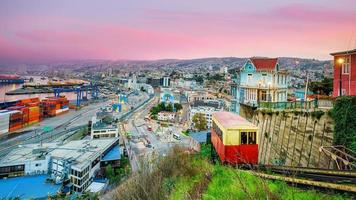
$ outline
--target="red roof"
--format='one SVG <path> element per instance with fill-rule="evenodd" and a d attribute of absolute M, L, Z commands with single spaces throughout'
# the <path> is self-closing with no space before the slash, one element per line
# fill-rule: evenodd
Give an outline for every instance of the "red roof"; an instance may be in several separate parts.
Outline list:
<path fill-rule="evenodd" d="M 252 58 L 250 59 L 253 64 L 256 68 L 256 70 L 275 70 L 278 60 L 278 58 Z"/>

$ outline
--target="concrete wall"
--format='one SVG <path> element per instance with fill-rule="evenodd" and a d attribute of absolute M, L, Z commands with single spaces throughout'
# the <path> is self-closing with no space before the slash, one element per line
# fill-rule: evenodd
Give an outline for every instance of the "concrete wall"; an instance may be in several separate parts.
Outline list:
<path fill-rule="evenodd" d="M 292 112 L 286 113 L 279 112 L 279 114 L 275 113 L 263 113 L 257 110 L 250 120 L 260 128 L 259 147 L 259 160 L 260 164 L 280 164 L 288 166 L 314 167 L 319 168 L 332 168 L 327 157 L 321 153 L 319 153 L 319 146 L 331 146 L 333 139 L 333 122 L 326 112 L 319 120 L 303 113 L 296 114 Z"/>

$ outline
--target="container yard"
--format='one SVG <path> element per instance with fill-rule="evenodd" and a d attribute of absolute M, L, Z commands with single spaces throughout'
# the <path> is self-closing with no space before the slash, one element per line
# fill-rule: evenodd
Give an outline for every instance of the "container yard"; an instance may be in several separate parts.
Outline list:
<path fill-rule="evenodd" d="M 69 102 L 65 96 L 61 96 L 59 97 L 48 97 L 41 101 L 37 98 L 22 99 L 12 104 L 8 107 L 5 107 L 4 110 L 0 110 L 0 136 L 8 133 L 12 133 L 24 127 L 39 123 L 42 119 L 50 117 L 54 117 L 65 113 L 69 111 Z"/>

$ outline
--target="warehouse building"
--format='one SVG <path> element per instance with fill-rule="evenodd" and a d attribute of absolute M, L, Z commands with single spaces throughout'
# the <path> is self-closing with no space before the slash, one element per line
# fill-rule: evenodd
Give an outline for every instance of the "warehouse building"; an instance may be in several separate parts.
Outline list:
<path fill-rule="evenodd" d="M 48 174 L 51 181 L 57 184 L 62 184 L 71 191 L 80 192 L 84 191 L 92 182 L 95 176 L 100 170 L 101 163 L 103 158 L 112 151 L 118 151 L 114 148 L 119 148 L 118 143 L 118 138 L 106 138 L 108 139 L 86 140 L 77 140 L 62 144 L 63 143 L 54 143 L 32 144 L 24 145 L 12 151 L 0 160 L 0 177 L 12 177 L 30 175 L 39 175 Z M 110 161 L 120 160 L 120 154 L 114 154 L 115 156 L 110 156 Z"/>

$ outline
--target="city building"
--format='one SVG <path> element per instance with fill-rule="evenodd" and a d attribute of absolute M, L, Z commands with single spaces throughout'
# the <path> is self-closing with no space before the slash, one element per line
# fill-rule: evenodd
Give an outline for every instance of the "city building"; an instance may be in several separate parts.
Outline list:
<path fill-rule="evenodd" d="M 116 151 L 115 148 L 120 148 L 118 144 L 118 138 L 109 138 L 105 139 L 92 140 L 88 139 L 71 141 L 67 143 L 53 143 L 31 144 L 23 145 L 13 150 L 5 156 L 0 159 L 0 177 L 6 177 L 25 176 L 50 174 L 48 178 L 57 184 L 61 184 L 71 191 L 78 192 L 84 191 L 92 182 L 94 177 L 100 170 L 101 163 L 103 158 L 112 151 Z M 120 154 L 114 158 L 110 158 L 110 160 L 120 160 Z M 36 189 L 36 184 L 31 186 Z"/>
<path fill-rule="evenodd" d="M 160 82 L 161 86 L 165 87 L 169 87 L 170 85 L 170 77 L 164 77 L 160 79 Z"/>
<path fill-rule="evenodd" d="M 168 87 L 172 84 L 171 83 L 170 77 L 154 78 L 149 77 L 148 79 L 147 77 L 147 84 L 151 85 L 153 87 L 160 87 L 160 86 L 164 87 Z"/>
<path fill-rule="evenodd" d="M 287 102 L 287 92 L 289 81 L 289 77 L 287 72 L 280 69 L 277 58 L 250 58 L 244 65 L 239 72 L 235 73 L 232 79 L 233 81 L 231 87 L 231 93 L 233 97 L 230 110 L 233 112 L 240 113 L 240 104 L 241 104 L 253 107 L 259 107 L 262 102 Z"/>
<path fill-rule="evenodd" d="M 166 88 L 161 88 L 160 97 L 160 103 L 170 104 L 179 103 L 180 103 L 180 95 L 178 93 Z"/>
<path fill-rule="evenodd" d="M 172 80 L 172 87 L 182 88 L 187 89 L 191 89 L 193 90 L 197 88 L 198 86 L 197 82 L 195 81 L 197 80 L 191 79 L 187 79 L 179 78 L 181 79 L 177 79 L 173 82 Z"/>
<path fill-rule="evenodd" d="M 159 87 L 161 85 L 161 81 L 160 78 L 153 78 L 149 77 L 148 79 L 147 77 L 147 84 L 151 85 L 153 87 Z"/>
<path fill-rule="evenodd" d="M 196 101 L 213 100 L 217 99 L 216 98 L 216 96 L 207 91 L 185 91 L 185 93 L 184 93 L 187 99 L 188 103 L 192 103 Z"/>
<path fill-rule="evenodd" d="M 189 117 L 191 123 L 191 127 L 194 127 L 194 124 L 193 119 L 194 115 L 199 113 L 203 115 L 205 118 L 207 123 L 206 125 L 206 129 L 210 129 L 212 126 L 212 114 L 223 110 L 223 106 L 221 101 L 215 100 L 198 100 L 197 102 L 196 100 L 190 108 Z"/>
<path fill-rule="evenodd" d="M 173 112 L 162 111 L 158 113 L 157 119 L 161 121 L 174 121 L 176 114 L 177 113 Z"/>
<path fill-rule="evenodd" d="M 97 121 L 94 119 L 92 119 L 91 135 L 90 133 L 91 139 L 109 138 L 118 137 L 119 137 L 119 130 L 116 124 L 107 124 L 101 121 L 102 120 Z M 93 118 L 95 118 L 94 116 Z"/>
<path fill-rule="evenodd" d="M 356 95 L 356 49 L 353 50 L 333 53 L 330 54 L 335 57 L 334 58 L 334 64 L 333 95 L 334 97 L 347 95 L 348 96 L 352 95 Z"/>
<path fill-rule="evenodd" d="M 229 73 L 228 72 L 228 68 L 226 66 L 222 66 L 221 68 L 220 66 L 220 73 L 225 74 Z"/>

